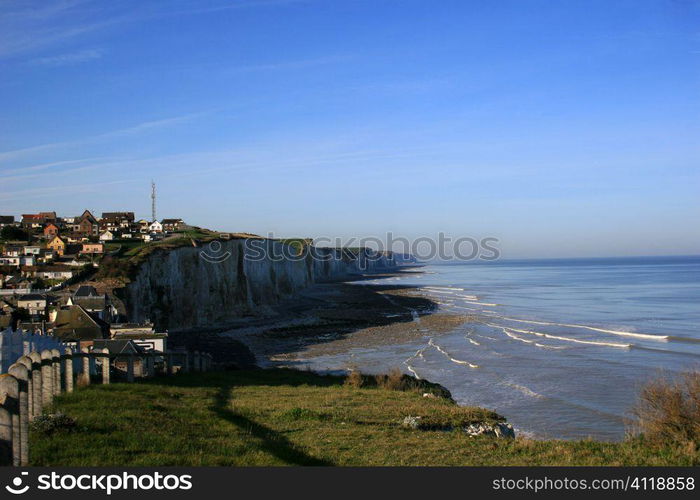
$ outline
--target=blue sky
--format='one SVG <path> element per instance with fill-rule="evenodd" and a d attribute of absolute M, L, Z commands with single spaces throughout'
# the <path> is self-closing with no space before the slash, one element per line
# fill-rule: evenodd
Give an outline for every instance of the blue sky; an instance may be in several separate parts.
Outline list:
<path fill-rule="evenodd" d="M 214 229 L 286 236 L 381 236 L 388 231 L 411 238 L 444 232 L 452 236 L 497 237 L 506 257 L 700 254 L 700 2 L 691 0 L 571 1 L 286 0 L 50 1 L 0 0 L 0 213 L 17 214 L 48 209 L 72 216 L 87 208 L 95 211 L 132 210 L 145 218 L 150 212 L 150 179 L 159 185 L 159 217 L 177 217 Z"/>

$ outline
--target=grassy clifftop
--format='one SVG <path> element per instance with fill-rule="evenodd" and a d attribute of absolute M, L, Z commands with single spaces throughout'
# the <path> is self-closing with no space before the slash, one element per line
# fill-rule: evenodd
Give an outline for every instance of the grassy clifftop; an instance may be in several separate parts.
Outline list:
<path fill-rule="evenodd" d="M 140 383 L 90 387 L 57 398 L 56 408 L 76 420 L 74 429 L 56 430 L 49 434 L 33 431 L 31 437 L 32 465 L 70 466 L 245 465 L 666 465 L 692 465 L 700 462 L 696 450 L 652 447 L 638 439 L 620 443 L 515 440 L 486 437 L 470 437 L 461 431 L 419 430 L 402 427 L 404 416 L 411 415 L 445 423 L 498 419 L 496 414 L 483 409 L 458 407 L 448 399 L 422 397 L 424 389 L 400 391 L 379 387 L 358 387 L 344 383 L 344 379 L 288 370 L 253 370 L 183 375 Z"/>

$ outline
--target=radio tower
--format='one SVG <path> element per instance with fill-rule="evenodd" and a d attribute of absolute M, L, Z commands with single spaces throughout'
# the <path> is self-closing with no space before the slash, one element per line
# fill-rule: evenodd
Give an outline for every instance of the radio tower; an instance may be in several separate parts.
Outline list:
<path fill-rule="evenodd" d="M 154 181 L 152 179 L 151 185 L 151 189 L 152 211 L 152 222 L 156 222 L 156 186 Z"/>

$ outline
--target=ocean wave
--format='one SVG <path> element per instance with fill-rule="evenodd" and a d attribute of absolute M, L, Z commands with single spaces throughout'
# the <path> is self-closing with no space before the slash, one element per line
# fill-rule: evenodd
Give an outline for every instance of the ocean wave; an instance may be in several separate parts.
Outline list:
<path fill-rule="evenodd" d="M 487 323 L 488 326 L 498 328 L 502 330 L 508 335 L 507 330 L 514 332 L 527 334 L 540 336 L 546 338 L 576 343 L 609 347 L 620 348 L 630 348 L 633 344 L 621 344 L 609 342 L 595 341 L 591 341 L 553 335 L 541 332 L 531 331 L 533 330 L 521 330 L 509 327 L 503 327 L 499 325 L 491 324 Z"/>
<path fill-rule="evenodd" d="M 661 341 L 665 341 L 669 339 L 669 336 L 664 335 L 641 333 L 623 331 L 606 329 L 584 325 L 540 321 L 517 319 L 516 318 L 502 317 L 503 320 L 519 322 L 524 323 L 544 325 L 569 327 L 572 328 L 579 328 L 622 336 L 627 336 Z"/>
<path fill-rule="evenodd" d="M 435 348 L 452 362 L 457 364 L 469 366 L 471 368 L 478 368 L 479 366 L 470 362 L 456 359 L 454 358 L 446 351 L 439 345 L 434 343 L 432 337 L 427 344 Z"/>
<path fill-rule="evenodd" d="M 456 287 L 430 286 L 425 286 L 424 289 L 432 290 L 436 290 L 440 291 L 444 290 L 459 291 L 465 291 L 463 290 L 465 289 Z"/>
<path fill-rule="evenodd" d="M 499 341 L 496 338 L 484 335 L 476 335 L 477 337 L 494 341 Z"/>
<path fill-rule="evenodd" d="M 504 333 L 509 337 L 513 339 L 521 341 L 535 346 L 540 348 L 551 349 L 564 349 L 564 346 L 552 346 L 539 343 L 535 341 L 522 338 L 514 334 L 510 333 L 504 329 Z"/>
<path fill-rule="evenodd" d="M 517 390 L 526 395 L 531 397 L 540 399 L 545 398 L 545 396 L 534 391 L 523 385 L 506 382 L 504 384 Z"/>
<path fill-rule="evenodd" d="M 417 380 L 421 380 L 421 378 L 414 368 L 409 364 L 405 362 L 403 363 L 406 365 L 407 369 Z"/>

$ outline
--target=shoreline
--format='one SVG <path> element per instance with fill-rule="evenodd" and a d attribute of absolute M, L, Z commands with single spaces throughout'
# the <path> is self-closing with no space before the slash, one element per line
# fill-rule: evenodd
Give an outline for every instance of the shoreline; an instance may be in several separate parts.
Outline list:
<path fill-rule="evenodd" d="M 410 268 L 351 277 L 342 280 L 318 283 L 268 309 L 264 316 L 247 317 L 225 324 L 205 328 L 174 331 L 169 333 L 171 342 L 178 346 L 213 352 L 215 361 L 227 365 L 244 368 L 298 367 L 307 358 L 340 354 L 356 348 L 367 348 L 404 343 L 423 338 L 428 331 L 438 335 L 474 318 L 474 315 L 449 313 L 440 310 L 437 302 L 415 293 L 419 288 L 400 285 L 378 285 L 361 283 L 368 280 L 423 272 Z"/>

